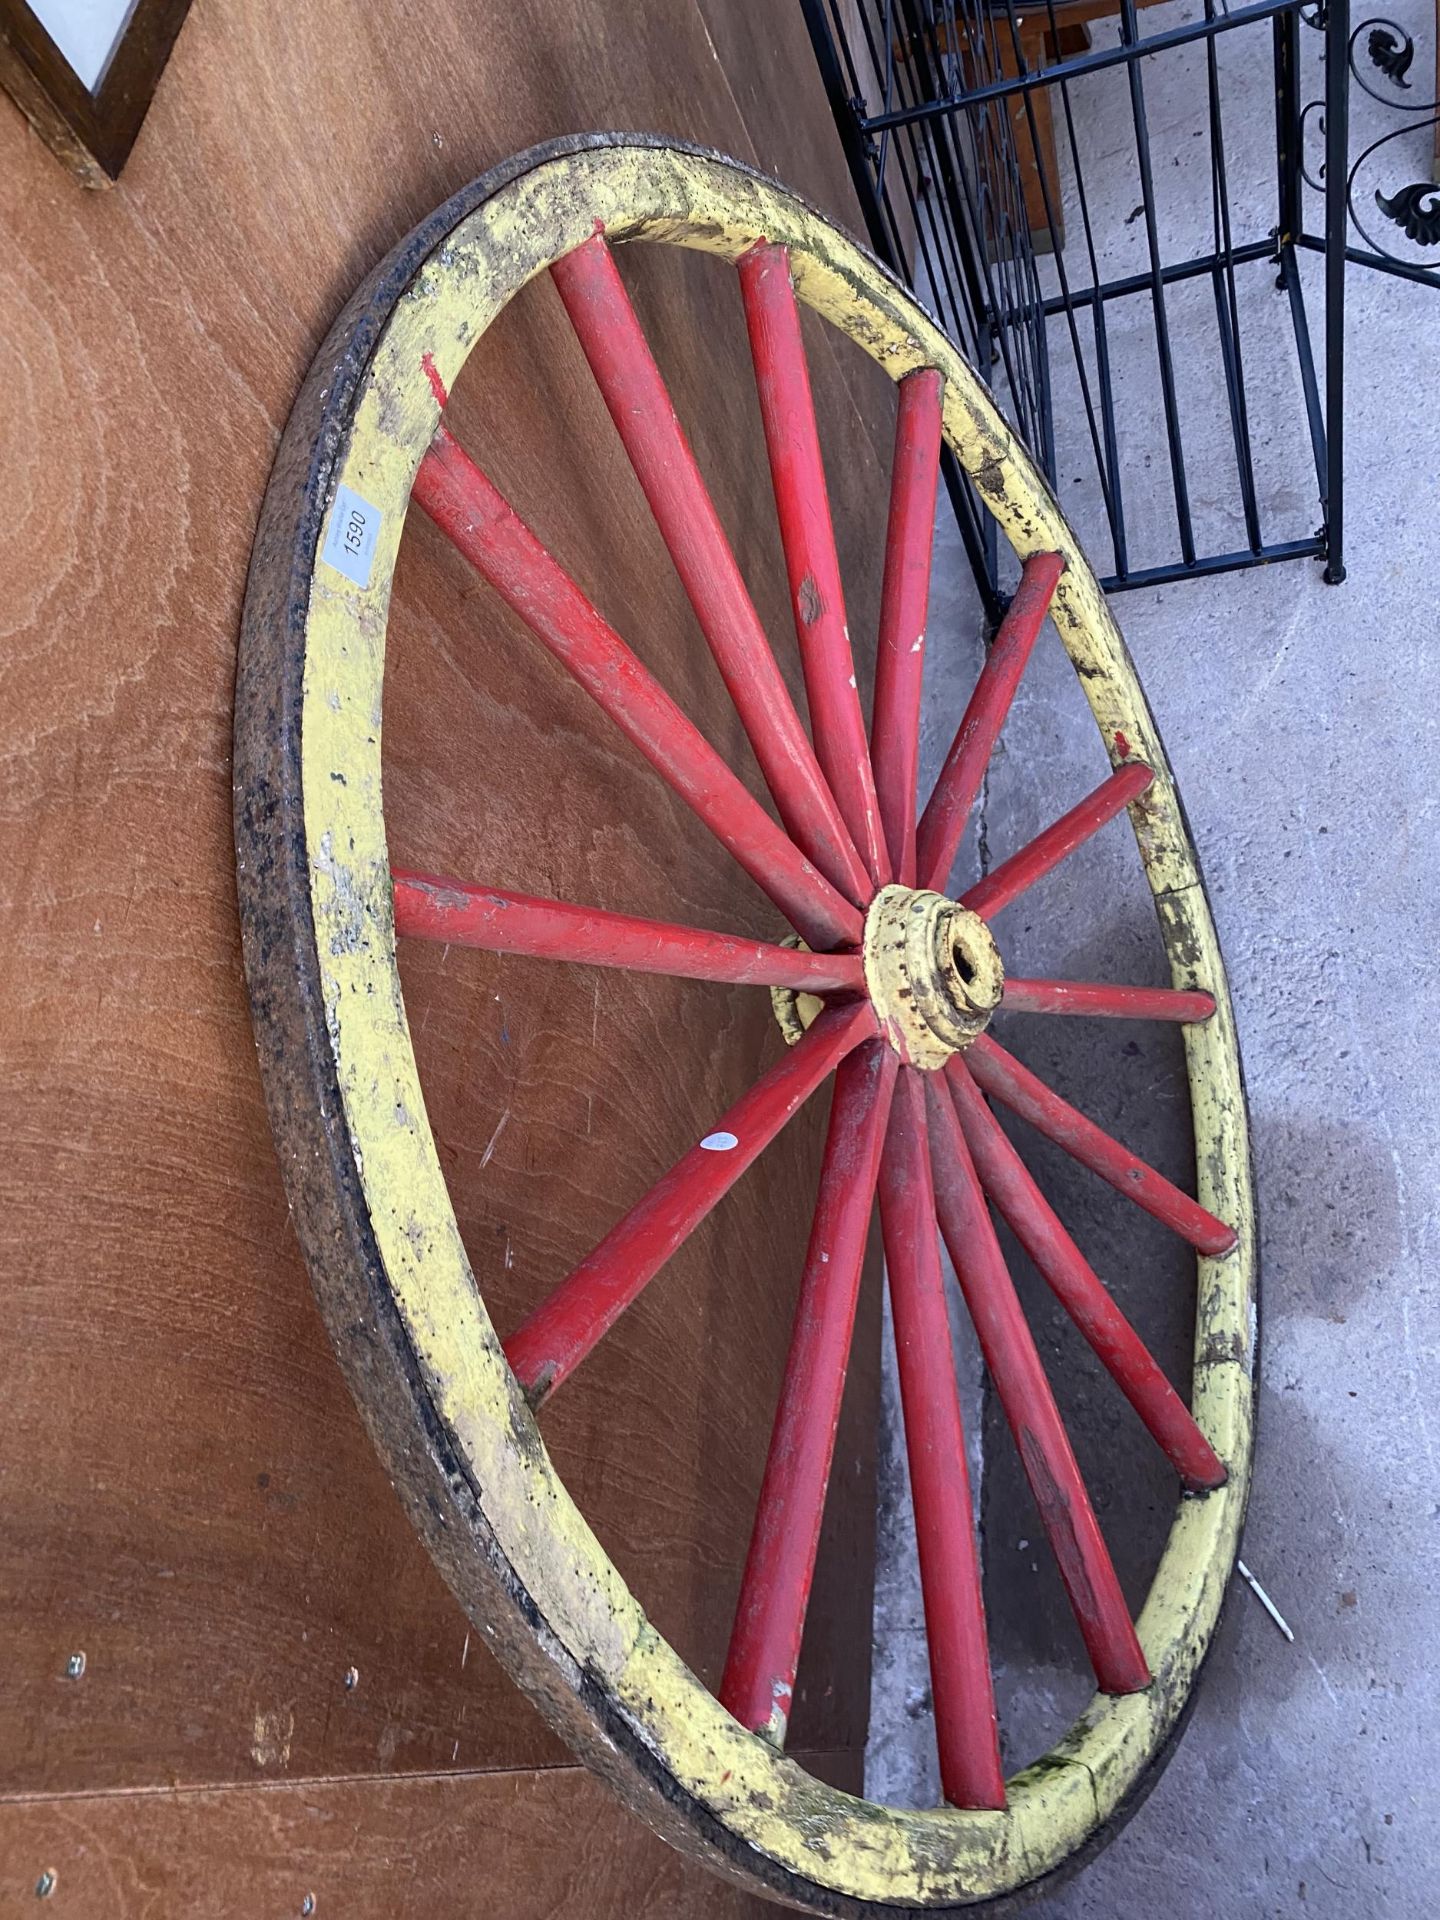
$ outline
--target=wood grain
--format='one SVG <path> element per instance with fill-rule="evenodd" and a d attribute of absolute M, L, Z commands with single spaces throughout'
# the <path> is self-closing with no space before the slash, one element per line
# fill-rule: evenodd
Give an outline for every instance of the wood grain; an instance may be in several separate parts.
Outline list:
<path fill-rule="evenodd" d="M 598 1780 L 568 1767 L 540 1772 L 296 1783 L 277 1786 L 94 1797 L 0 1805 L 0 1915 L 97 1915 L 109 1920 L 252 1920 L 259 1914 L 289 1920 L 310 1911 L 316 1920 L 490 1920 L 591 1920 L 597 1915 L 656 1920 L 703 1914 L 706 1920 L 763 1920 L 777 1909 L 695 1866 L 630 1819 L 617 1846 L 615 1806 Z M 44 1874 L 54 1876 L 50 1905 L 37 1905 L 34 1889 Z"/>
<path fill-rule="evenodd" d="M 856 224 L 803 34 L 756 13 L 661 0 L 559 12 L 533 4 L 412 9 L 329 0 L 292 10 L 245 1 L 193 11 L 119 187 L 94 197 L 67 180 L 9 102 L 1 102 L 0 455 L 12 486 L 0 620 L 0 1264 L 8 1336 L 0 1363 L 0 1795 L 77 1794 L 322 1777 L 551 1768 L 568 1758 L 469 1634 L 378 1470 L 328 1349 L 287 1220 L 254 1063 L 235 924 L 227 765 L 235 640 L 253 524 L 281 425 L 319 339 L 352 285 L 388 245 L 456 186 L 511 150 L 580 126 L 651 126 L 772 164 Z M 504 1328 L 775 1055 L 765 996 L 416 948 L 402 966 L 428 1101 L 478 1278 Z M 766 905 L 424 526 L 402 556 L 386 702 L 387 810 L 395 858 L 642 913 L 773 934 Z M 711 1677 L 722 1660 L 811 1205 L 824 1098 L 745 1181 L 547 1415 L 547 1435 L 595 1525 L 663 1629 Z M 743 742 L 608 423 L 543 284 L 487 338 L 455 395 L 456 428 L 748 779 Z M 794 652 L 737 292 L 714 262 L 669 255 L 624 266 L 788 673 Z M 863 1316 L 794 1735 L 805 1747 L 858 1751 L 868 1692 L 876 1300 L 872 1283 Z M 814 369 L 863 674 L 872 651 L 891 396 L 858 358 L 819 338 Z M 172 1844 L 206 1854 L 197 1798 Z M 544 1784 L 506 1788 L 514 1827 Z M 158 1912 L 140 1879 L 128 1905 L 72 1911 Z M 131 1801 L 105 1803 L 105 1832 L 124 1835 Z"/>

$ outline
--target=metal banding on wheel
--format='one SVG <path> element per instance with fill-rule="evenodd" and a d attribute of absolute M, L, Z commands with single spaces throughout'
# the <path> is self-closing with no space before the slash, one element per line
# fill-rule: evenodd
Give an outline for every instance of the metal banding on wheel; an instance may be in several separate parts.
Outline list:
<path fill-rule="evenodd" d="M 627 134 L 566 141 L 519 156 L 457 195 L 403 242 L 350 302 L 314 365 L 281 444 L 252 559 L 236 695 L 236 832 L 247 973 L 266 1092 L 294 1218 L 328 1324 L 368 1428 L 421 1534 L 471 1619 L 554 1726 L 653 1826 L 724 1873 L 817 1914 L 943 1913 L 999 1900 L 1069 1863 L 1142 1794 L 1183 1712 L 1212 1635 L 1238 1545 L 1251 1466 L 1255 1244 L 1242 1082 L 1228 994 L 1201 878 L 1161 743 L 1110 612 L 1053 499 L 978 379 L 912 298 L 863 250 L 789 193 L 732 161 L 672 143 Z M 1044 586 L 1114 768 L 1138 770 L 1073 811 L 1129 808 L 1177 990 L 1191 1093 L 1200 1208 L 1234 1230 L 1228 1250 L 1199 1254 L 1192 1414 L 1227 1478 L 1182 1501 L 1134 1634 L 1150 1684 L 1099 1695 L 1052 1753 L 1006 1783 L 1003 1809 L 887 1809 L 828 1787 L 733 1718 L 652 1628 L 557 1476 L 471 1274 L 428 1123 L 396 969 L 394 896 L 381 802 L 380 710 L 390 585 L 412 489 L 468 351 L 524 283 L 600 234 L 612 248 L 647 242 L 697 248 L 737 265 L 758 246 L 786 250 L 796 295 L 901 382 L 914 372 L 940 376 L 944 435 L 1022 560 L 1063 556 Z M 819 924 L 800 929 L 812 949 L 825 925 L 857 944 L 852 828 L 865 840 L 871 876 L 889 878 L 869 790 L 846 791 L 839 810 L 808 776 L 802 741 L 784 767 L 796 840 L 813 833 L 816 865 L 781 881 Z M 927 889 L 955 816 L 921 822 L 919 868 L 882 790 L 879 809 L 900 883 Z M 1022 983 L 1039 1009 L 1085 1011 L 1085 990 L 1069 983 Z M 752 979 L 801 982 L 753 941 L 743 959 Z M 406 882 L 407 913 L 438 912 L 434 887 Z M 1090 990 L 1093 1011 L 1125 1011 L 1123 990 Z M 479 896 L 454 908 L 492 920 L 507 903 Z M 828 637 L 815 623 L 814 669 L 823 678 Z M 707 977 L 732 978 L 716 941 Z M 514 895 L 544 939 L 556 928 Z M 987 684 L 1008 671 L 997 643 Z M 951 1208 L 973 1204 L 951 1181 Z M 964 1157 L 964 1129 L 944 1132 Z"/>

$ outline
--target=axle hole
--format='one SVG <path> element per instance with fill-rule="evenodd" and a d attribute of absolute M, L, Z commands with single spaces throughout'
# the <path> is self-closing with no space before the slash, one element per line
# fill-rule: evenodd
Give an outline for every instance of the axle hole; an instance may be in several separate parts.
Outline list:
<path fill-rule="evenodd" d="M 967 986 L 975 980 L 975 968 L 959 940 L 952 942 L 952 960 L 961 979 Z"/>

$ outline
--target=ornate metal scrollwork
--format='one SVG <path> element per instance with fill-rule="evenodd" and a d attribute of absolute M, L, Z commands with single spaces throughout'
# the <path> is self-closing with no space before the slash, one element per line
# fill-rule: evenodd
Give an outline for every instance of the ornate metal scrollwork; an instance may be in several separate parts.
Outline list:
<path fill-rule="evenodd" d="M 1389 25 L 1372 26 L 1366 45 L 1371 63 L 1398 87 L 1409 90 L 1410 82 L 1405 77 L 1413 60 L 1415 49 L 1413 38 L 1405 33 L 1398 40 Z"/>
<path fill-rule="evenodd" d="M 1346 182 L 1347 209 L 1354 228 L 1376 255 L 1412 270 L 1429 264 L 1395 252 L 1366 227 L 1375 218 L 1372 207 L 1418 248 L 1440 248 L 1440 182 L 1425 180 L 1387 190 L 1381 185 L 1357 199 L 1361 174 L 1392 141 L 1413 139 L 1416 133 L 1440 124 L 1440 100 L 1415 100 L 1396 96 L 1413 92 L 1410 76 L 1416 53 L 1415 38 L 1394 20 L 1374 15 L 1360 22 L 1349 35 L 1347 50 L 1348 69 L 1357 87 L 1383 107 L 1406 116 L 1406 122 L 1370 142 L 1349 167 Z M 1314 173 L 1304 158 L 1313 115 L 1319 132 L 1324 131 L 1323 101 L 1308 103 L 1301 117 L 1301 172 L 1309 187 L 1324 192 L 1326 171 L 1323 162 Z M 1302 11 L 1300 18 L 1311 26 L 1324 26 L 1324 5 L 1316 5 L 1314 17 Z"/>
<path fill-rule="evenodd" d="M 1440 244 L 1440 186 L 1432 183 L 1418 183 L 1405 187 L 1387 198 L 1377 188 L 1374 199 L 1381 212 L 1401 227 L 1410 240 L 1425 247 Z"/>
<path fill-rule="evenodd" d="M 1323 100 L 1311 100 L 1303 109 L 1300 120 L 1299 164 L 1301 173 L 1306 183 L 1317 193 L 1323 193 L 1325 189 L 1326 163 L 1322 158 L 1315 173 L 1311 172 L 1306 156 L 1310 146 L 1309 131 L 1311 119 L 1313 115 L 1322 144 L 1326 129 Z"/>
<path fill-rule="evenodd" d="M 1385 17 L 1369 17 L 1354 28 L 1348 41 L 1348 65 L 1353 78 L 1370 97 L 1395 111 L 1418 115 L 1435 114 L 1440 103 L 1400 101 L 1373 85 L 1365 64 L 1382 75 L 1394 88 L 1409 92 L 1411 84 L 1407 77 L 1416 51 L 1414 38 L 1405 28 Z M 1364 36 L 1365 63 L 1358 52 Z"/>

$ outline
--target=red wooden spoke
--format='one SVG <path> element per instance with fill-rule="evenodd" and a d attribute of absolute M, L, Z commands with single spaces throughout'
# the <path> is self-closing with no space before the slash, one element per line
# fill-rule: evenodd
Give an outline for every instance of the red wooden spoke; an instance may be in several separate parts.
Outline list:
<path fill-rule="evenodd" d="M 943 378 L 937 371 L 923 367 L 900 382 L 879 628 L 871 748 L 881 816 L 894 868 L 902 884 L 916 884 L 916 803 L 919 724 L 942 423 Z"/>
<path fill-rule="evenodd" d="M 1226 1471 L 1175 1389 L 1070 1237 L 959 1059 L 946 1069 L 950 1092 L 982 1186 L 1037 1268 L 1191 1491 L 1209 1490 L 1224 1483 Z"/>
<path fill-rule="evenodd" d="M 868 1229 L 898 1061 L 889 1045 L 876 1040 L 852 1052 L 838 1069 L 819 1190 L 780 1396 L 719 1699 L 742 1724 L 783 1744 L 812 1580 L 848 1362 Z"/>
<path fill-rule="evenodd" d="M 857 908 L 812 867 L 594 607 L 443 426 L 419 466 L 412 496 L 683 799 L 692 807 L 813 948 L 859 943 L 863 924 Z"/>
<path fill-rule="evenodd" d="M 1120 767 L 1081 802 L 963 894 L 962 903 L 987 921 L 1062 861 L 1147 789 L 1154 777 L 1151 769 L 1136 761 Z"/>
<path fill-rule="evenodd" d="M 786 987 L 815 994 L 831 991 L 864 992 L 863 963 L 859 955 L 818 953 L 491 888 L 477 888 L 454 880 L 397 870 L 393 875 L 396 935 L 513 954 L 730 983 Z"/>
<path fill-rule="evenodd" d="M 876 1031 L 876 1019 L 867 1001 L 823 1011 L 802 1038 L 725 1115 L 712 1132 L 687 1151 L 505 1342 L 506 1357 L 532 1404 L 539 1405 L 570 1375 L 678 1248 L 844 1056 Z"/>
<path fill-rule="evenodd" d="M 966 1051 L 966 1062 L 979 1086 L 1206 1255 L 1227 1254 L 1237 1243 L 1234 1231 L 1049 1088 L 987 1034 L 981 1034 Z"/>
<path fill-rule="evenodd" d="M 936 1232 L 934 1195 L 926 1136 L 924 1087 L 920 1073 L 907 1067 L 899 1075 L 880 1174 L 880 1203 L 917 1538 L 942 1785 L 945 1798 L 959 1807 L 1002 1809 L 1005 1798 L 964 1436 Z"/>
<path fill-rule="evenodd" d="M 1067 1015 L 1083 1015 L 1189 1023 L 1207 1020 L 1215 1011 L 1214 998 L 1206 992 L 1058 980 L 1006 977 L 1002 1006 L 1010 1011 Z"/>
<path fill-rule="evenodd" d="M 930 1148 L 938 1216 L 993 1383 L 1000 1398 L 1101 1690 L 1120 1694 L 1138 1691 L 1151 1679 L 1121 1588 L 996 1238 L 981 1187 L 954 1107 L 938 1079 L 929 1089 Z"/>
<path fill-rule="evenodd" d="M 739 274 L 817 758 L 852 838 L 877 886 L 890 881 L 890 862 L 883 834 L 845 612 L 844 598 L 799 315 L 786 248 L 761 241 L 740 257 Z"/>
<path fill-rule="evenodd" d="M 599 233 L 553 265 L 553 279 L 789 833 L 815 864 L 858 905 L 874 891 L 796 710 L 608 245 Z"/>
<path fill-rule="evenodd" d="M 1058 553 L 1034 554 L 1025 562 L 1020 583 L 996 635 L 917 831 L 917 866 L 922 886 L 944 891 L 986 769 L 1066 563 Z"/>

